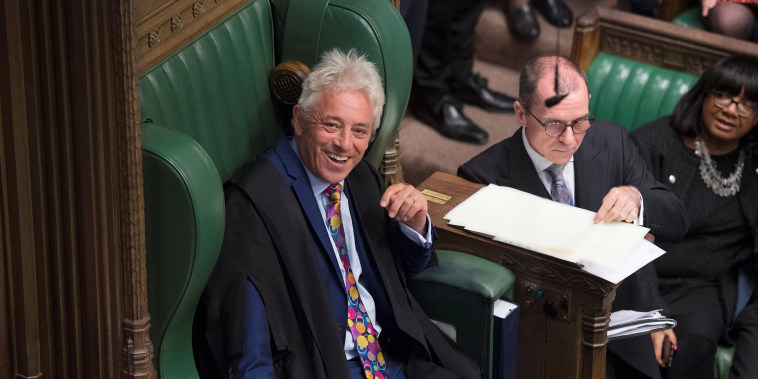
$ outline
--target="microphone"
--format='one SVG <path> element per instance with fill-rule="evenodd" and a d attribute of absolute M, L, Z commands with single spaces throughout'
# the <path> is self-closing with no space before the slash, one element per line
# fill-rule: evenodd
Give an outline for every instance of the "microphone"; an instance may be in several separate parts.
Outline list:
<path fill-rule="evenodd" d="M 560 53 L 560 29 L 556 27 L 556 54 L 555 52 L 556 60 L 555 69 L 554 86 L 555 96 L 549 98 L 545 100 L 545 106 L 550 108 L 560 103 L 568 94 L 561 94 L 558 92 L 559 88 L 558 71 L 558 57 Z M 558 9 L 558 17 L 560 20 L 560 6 Z"/>
<path fill-rule="evenodd" d="M 554 106 L 560 103 L 568 94 L 558 94 L 558 64 L 556 61 L 555 71 L 555 75 L 554 88 L 556 95 L 545 100 L 545 105 L 549 108 Z"/>

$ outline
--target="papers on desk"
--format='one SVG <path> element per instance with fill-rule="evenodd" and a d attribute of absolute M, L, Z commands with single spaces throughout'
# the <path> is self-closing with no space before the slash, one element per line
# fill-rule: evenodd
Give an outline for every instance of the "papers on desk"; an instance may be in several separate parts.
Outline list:
<path fill-rule="evenodd" d="M 649 229 L 623 222 L 593 224 L 594 212 L 560 203 L 511 188 L 489 184 L 475 193 L 444 216 L 449 224 L 492 238 L 496 241 L 503 242 L 557 258 L 576 264 L 586 271 L 614 283 L 618 283 L 665 252 L 643 238 Z"/>
<path fill-rule="evenodd" d="M 674 328 L 677 324 L 676 320 L 660 315 L 661 309 L 648 312 L 641 312 L 626 310 L 617 311 L 611 313 L 608 334 L 608 339 L 611 340 L 651 333 Z"/>

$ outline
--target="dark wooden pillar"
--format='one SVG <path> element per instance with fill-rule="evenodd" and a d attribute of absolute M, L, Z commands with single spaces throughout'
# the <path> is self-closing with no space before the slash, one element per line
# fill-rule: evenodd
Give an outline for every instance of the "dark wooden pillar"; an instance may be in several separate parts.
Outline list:
<path fill-rule="evenodd" d="M 154 377 L 146 298 L 139 119 L 134 41 L 133 0 L 4 0 L 0 7 L 0 217 L 0 377 L 32 378 L 36 377 L 79 378 Z"/>

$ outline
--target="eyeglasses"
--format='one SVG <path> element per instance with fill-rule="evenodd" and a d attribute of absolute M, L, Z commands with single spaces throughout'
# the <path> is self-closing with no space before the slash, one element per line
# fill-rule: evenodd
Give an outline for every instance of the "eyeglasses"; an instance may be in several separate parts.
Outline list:
<path fill-rule="evenodd" d="M 544 127 L 545 131 L 548 136 L 559 136 L 569 127 L 571 127 L 574 134 L 583 134 L 589 129 L 594 121 L 591 109 L 589 109 L 589 113 L 587 117 L 576 120 L 571 123 L 567 123 L 559 121 L 543 122 L 538 118 L 527 108 L 525 108 L 526 112 L 530 115 L 539 123 Z"/>
<path fill-rule="evenodd" d="M 711 93 L 713 97 L 715 105 L 720 109 L 724 109 L 732 105 L 732 103 L 736 103 L 737 107 L 737 112 L 740 116 L 744 118 L 752 116 L 758 109 L 758 104 L 749 100 L 744 99 L 741 101 L 735 101 L 732 96 L 724 92 L 713 90 Z"/>

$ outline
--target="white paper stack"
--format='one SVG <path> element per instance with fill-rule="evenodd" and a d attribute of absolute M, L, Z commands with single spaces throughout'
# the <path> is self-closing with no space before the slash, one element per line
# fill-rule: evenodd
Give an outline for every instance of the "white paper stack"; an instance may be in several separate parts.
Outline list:
<path fill-rule="evenodd" d="M 467 230 L 490 237 L 497 241 L 506 243 L 575 263 L 588 272 L 614 283 L 619 282 L 665 252 L 643 239 L 649 229 L 624 222 L 593 223 L 594 212 L 560 203 L 511 188 L 491 184 L 475 193 L 444 216 L 450 225 L 461 227 Z"/>

